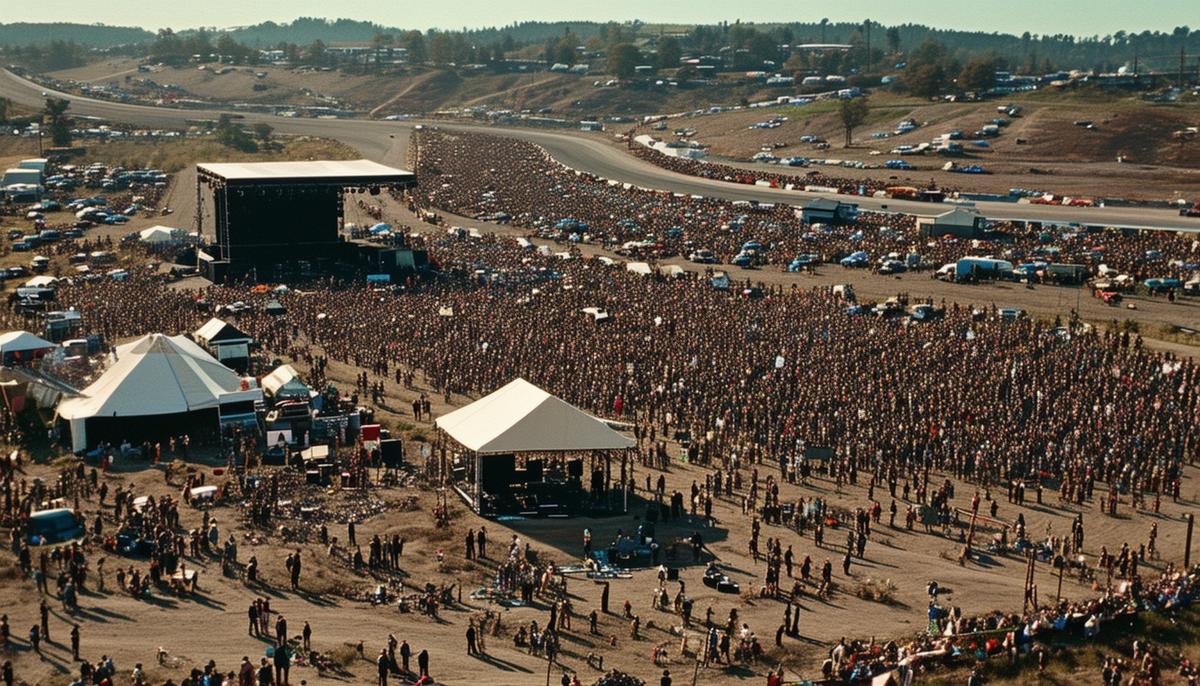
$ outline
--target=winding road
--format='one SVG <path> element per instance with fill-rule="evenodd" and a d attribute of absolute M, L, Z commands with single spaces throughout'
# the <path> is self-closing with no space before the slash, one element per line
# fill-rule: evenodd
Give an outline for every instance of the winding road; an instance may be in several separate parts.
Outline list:
<path fill-rule="evenodd" d="M 858 204 L 863 210 L 881 210 L 917 214 L 933 214 L 950 208 L 912 201 L 804 192 L 736 184 L 678 174 L 655 166 L 624 152 L 621 148 L 583 135 L 523 128 L 510 128 L 442 122 L 430 122 L 448 129 L 469 130 L 516 137 L 542 146 L 559 162 L 571 168 L 648 189 L 748 201 L 795 203 L 823 196 L 843 199 Z M 405 164 L 409 132 L 421 122 L 411 121 L 398 122 L 349 119 L 306 119 L 237 112 L 245 123 L 267 122 L 281 133 L 334 138 L 358 150 L 364 157 L 393 165 Z M 1175 210 L 1115 207 L 1091 208 L 978 201 L 975 205 L 989 219 L 1030 221 L 1130 228 L 1200 231 L 1200 218 L 1180 217 Z M 0 96 L 27 107 L 41 108 L 46 94 L 70 100 L 72 113 L 152 128 L 184 128 L 186 120 L 217 118 L 221 109 L 189 110 L 111 102 L 50 90 L 4 69 L 0 73 Z"/>

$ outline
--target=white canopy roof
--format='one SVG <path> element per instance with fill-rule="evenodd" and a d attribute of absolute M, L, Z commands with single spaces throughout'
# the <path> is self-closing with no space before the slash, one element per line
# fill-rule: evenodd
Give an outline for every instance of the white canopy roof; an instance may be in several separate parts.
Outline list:
<path fill-rule="evenodd" d="M 81 393 L 81 397 L 64 400 L 59 406 L 58 414 L 67 420 L 93 417 L 121 417 L 178 413 L 217 407 L 224 396 L 242 391 L 242 379 L 184 336 L 169 337 L 161 334 L 151 334 L 116 348 L 116 362 Z"/>
<path fill-rule="evenodd" d="M 160 243 L 175 242 L 179 241 L 185 232 L 181 229 L 164 226 L 160 225 L 156 225 L 145 229 L 139 232 L 139 241 L 149 243 Z"/>
<path fill-rule="evenodd" d="M 465 407 L 438 418 L 435 424 L 468 449 L 479 453 L 544 452 L 623 449 L 635 446 L 634 441 L 608 427 L 605 423 L 522 379 L 518 378 L 503 387 Z"/>
<path fill-rule="evenodd" d="M 260 386 L 265 392 L 273 396 L 279 395 L 281 390 L 289 390 L 299 394 L 307 394 L 309 390 L 306 384 L 301 381 L 297 372 L 291 365 L 283 364 L 261 379 Z"/>
<path fill-rule="evenodd" d="M 219 318 L 214 317 L 194 332 L 194 337 L 204 344 L 236 342 L 248 342 L 253 339 L 241 330 Z"/>
<path fill-rule="evenodd" d="M 330 177 L 348 180 L 396 176 L 412 176 L 411 172 L 384 165 L 370 160 L 360 159 L 340 161 L 300 161 L 241 163 L 203 163 L 196 165 L 199 169 L 231 181 L 285 179 L 309 179 Z"/>
<path fill-rule="evenodd" d="M 0 354 L 4 354 L 16 352 L 46 349 L 55 347 L 55 344 L 26 331 L 10 331 L 0 335 Z"/>

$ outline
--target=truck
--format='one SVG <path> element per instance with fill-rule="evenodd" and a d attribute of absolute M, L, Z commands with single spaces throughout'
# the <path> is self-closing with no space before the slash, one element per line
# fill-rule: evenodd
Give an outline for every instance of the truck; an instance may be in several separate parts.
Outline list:
<path fill-rule="evenodd" d="M 1083 284 L 1089 277 L 1089 270 L 1085 265 L 1071 264 L 1052 263 L 1046 266 L 1046 271 L 1047 280 L 1062 284 Z"/>
<path fill-rule="evenodd" d="M 970 282 L 988 279 L 999 280 L 1007 280 L 1012 278 L 1014 267 L 1012 263 L 1006 260 L 978 257 L 967 257 L 959 259 L 955 264 L 954 277 L 955 282 Z"/>

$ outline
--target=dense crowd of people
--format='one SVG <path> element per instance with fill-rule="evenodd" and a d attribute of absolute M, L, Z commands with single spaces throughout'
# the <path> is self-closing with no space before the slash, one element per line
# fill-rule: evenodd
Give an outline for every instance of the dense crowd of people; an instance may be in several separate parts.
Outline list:
<path fill-rule="evenodd" d="M 325 356 L 371 370 L 378 379 L 400 378 L 403 368 L 421 370 L 435 388 L 447 393 L 482 394 L 520 376 L 600 415 L 617 415 L 663 437 L 682 431 L 693 437 L 701 463 L 791 461 L 807 446 L 829 446 L 845 464 L 893 470 L 899 480 L 931 468 L 990 483 L 1042 473 L 1062 474 L 1078 492 L 1096 482 L 1166 492 L 1198 445 L 1187 424 L 1198 410 L 1196 363 L 1145 350 L 1136 335 L 1056 329 L 1032 320 L 1006 320 L 992 310 L 949 305 L 940 320 L 920 326 L 847 314 L 844 305 L 827 291 L 776 290 L 761 298 L 742 298 L 710 288 L 704 280 L 658 281 L 595 262 L 544 257 L 501 239 L 445 240 L 433 244 L 434 260 L 465 277 L 390 296 L 363 289 L 319 289 L 281 296 L 290 312 L 285 322 L 253 306 L 238 321 L 267 347 L 301 359 Z M 189 332 L 204 315 L 194 305 L 265 298 L 235 286 L 185 294 L 136 277 L 125 282 L 101 282 L 60 288 L 62 304 L 79 307 L 109 340 L 146 331 Z M 611 316 L 599 324 L 582 309 L 598 307 Z"/>

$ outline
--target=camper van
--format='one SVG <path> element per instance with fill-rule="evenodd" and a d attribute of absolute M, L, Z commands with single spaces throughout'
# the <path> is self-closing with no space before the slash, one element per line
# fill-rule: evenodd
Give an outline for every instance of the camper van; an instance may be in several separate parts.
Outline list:
<path fill-rule="evenodd" d="M 74 541 L 83 537 L 85 532 L 74 512 L 68 508 L 58 508 L 36 512 L 30 515 L 27 528 L 27 544 L 32 545 L 55 545 Z"/>

